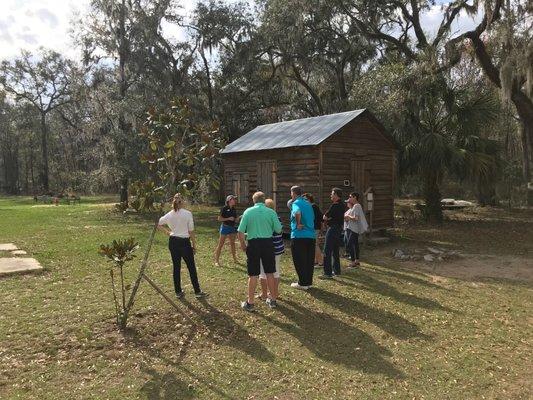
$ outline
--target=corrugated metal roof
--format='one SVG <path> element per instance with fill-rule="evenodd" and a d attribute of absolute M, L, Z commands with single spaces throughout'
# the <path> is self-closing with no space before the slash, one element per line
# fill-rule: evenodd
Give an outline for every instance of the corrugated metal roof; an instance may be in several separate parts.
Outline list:
<path fill-rule="evenodd" d="M 258 126 L 243 136 L 229 144 L 222 151 L 223 154 L 247 151 L 251 151 L 266 150 L 299 146 L 311 146 L 320 144 L 352 120 L 364 112 L 365 108 L 346 112 L 294 120 Z"/>

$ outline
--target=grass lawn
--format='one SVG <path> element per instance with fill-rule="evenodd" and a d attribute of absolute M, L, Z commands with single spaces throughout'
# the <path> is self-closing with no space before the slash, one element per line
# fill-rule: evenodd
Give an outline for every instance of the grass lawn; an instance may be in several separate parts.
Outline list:
<path fill-rule="evenodd" d="M 531 347 L 533 335 L 531 276 L 522 271 L 529 268 L 533 251 L 533 212 L 510 213 L 500 210 L 456 214 L 439 229 L 422 225 L 401 226 L 395 230 L 396 242 L 380 247 L 362 249 L 363 266 L 332 281 L 315 280 L 315 287 L 308 292 L 294 291 L 288 286 L 295 276 L 289 253 L 284 254 L 280 305 L 274 311 L 259 303 L 253 315 L 240 310 L 239 303 L 244 297 L 246 276 L 244 266 L 230 264 L 227 251 L 223 254 L 224 266 L 215 269 L 212 260 L 217 237 L 216 208 L 194 207 L 199 247 L 197 261 L 202 288 L 212 295 L 202 303 L 190 295 L 192 289 L 186 271 L 182 277 L 187 294 L 178 313 L 143 281 L 127 332 L 116 331 L 106 262 L 97 252 L 98 245 L 116 238 L 135 237 L 141 244 L 140 257 L 153 225 L 148 219 L 133 215 L 124 216 L 113 211 L 111 198 L 82 199 L 82 205 L 36 205 L 30 198 L 0 198 L 0 243 L 12 242 L 40 261 L 45 272 L 0 278 L 0 399 L 444 399 L 528 399 L 533 396 Z M 455 248 L 469 255 L 459 263 L 436 267 L 414 262 L 398 262 L 389 255 L 395 246 L 417 247 L 430 244 Z M 148 274 L 172 295 L 171 269 L 165 236 L 158 234 L 150 259 Z M 131 263 L 127 277 L 133 280 L 140 262 Z M 465 274 L 471 261 L 478 264 L 475 274 Z M 521 270 L 520 280 L 508 273 L 513 267 Z"/>

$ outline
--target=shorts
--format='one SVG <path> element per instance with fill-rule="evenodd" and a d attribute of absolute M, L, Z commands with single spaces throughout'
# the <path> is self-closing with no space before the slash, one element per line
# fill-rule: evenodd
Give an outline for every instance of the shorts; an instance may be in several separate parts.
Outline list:
<path fill-rule="evenodd" d="M 274 273 L 276 270 L 274 247 L 272 238 L 262 238 L 260 239 L 252 239 L 248 241 L 248 245 L 246 250 L 247 258 L 247 268 L 248 276 L 259 276 L 261 271 L 261 263 L 263 266 L 265 273 Z"/>
<path fill-rule="evenodd" d="M 276 278 L 280 278 L 280 270 L 281 254 L 277 254 L 279 255 L 275 255 L 275 271 L 273 274 L 275 279 Z M 260 276 L 259 274 L 260 279 L 266 279 L 266 274 L 264 271 L 262 263 L 260 265 Z"/>
<path fill-rule="evenodd" d="M 220 233 L 221 235 L 225 235 L 236 234 L 237 232 L 237 228 L 234 226 L 227 225 L 223 224 L 221 224 L 220 229 Z"/>

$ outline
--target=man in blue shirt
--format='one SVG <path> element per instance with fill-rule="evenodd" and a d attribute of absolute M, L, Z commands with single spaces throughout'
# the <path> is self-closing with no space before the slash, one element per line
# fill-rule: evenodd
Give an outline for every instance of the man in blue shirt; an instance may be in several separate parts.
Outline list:
<path fill-rule="evenodd" d="M 294 185 L 291 189 L 291 197 L 292 201 L 291 208 L 291 249 L 293 262 L 298 276 L 298 281 L 291 284 L 292 287 L 303 290 L 308 290 L 312 283 L 314 267 L 315 242 L 316 238 L 314 227 L 314 212 L 310 203 L 302 197 L 303 191 L 301 187 Z"/>

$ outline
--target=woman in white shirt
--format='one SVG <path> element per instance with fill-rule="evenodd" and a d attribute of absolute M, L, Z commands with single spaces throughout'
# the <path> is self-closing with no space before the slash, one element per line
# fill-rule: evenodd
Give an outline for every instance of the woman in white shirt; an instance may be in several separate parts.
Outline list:
<path fill-rule="evenodd" d="M 364 212 L 360 203 L 359 202 L 359 194 L 356 192 L 352 192 L 349 196 L 348 202 L 350 209 L 346 211 L 344 216 L 346 233 L 347 233 L 347 247 L 351 262 L 350 267 L 356 267 L 360 265 L 359 260 L 360 256 L 359 243 L 359 235 L 364 233 L 368 228 L 368 226 Z"/>
<path fill-rule="evenodd" d="M 198 280 L 194 257 L 196 246 L 193 217 L 191 212 L 183 208 L 183 200 L 180 194 L 175 194 L 172 205 L 173 209 L 159 219 L 158 229 L 169 236 L 169 249 L 171 254 L 173 265 L 173 276 L 175 292 L 178 298 L 182 298 L 184 294 L 181 288 L 181 279 L 180 275 L 182 257 L 185 262 L 189 271 L 190 278 L 197 298 L 207 297 L 207 294 L 201 291 Z"/>

